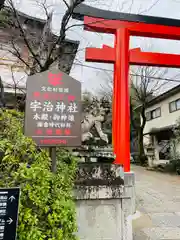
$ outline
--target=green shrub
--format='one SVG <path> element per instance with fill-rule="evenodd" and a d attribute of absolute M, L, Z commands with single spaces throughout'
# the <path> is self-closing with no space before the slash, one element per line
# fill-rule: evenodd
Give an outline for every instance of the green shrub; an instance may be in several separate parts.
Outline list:
<path fill-rule="evenodd" d="M 0 110 L 0 162 L 0 187 L 20 187 L 21 191 L 18 228 L 17 235 L 17 240 L 72 240 L 77 239 L 73 232 L 76 232 L 76 225 L 75 206 L 73 200 L 72 192 L 77 160 L 65 151 L 59 150 L 57 157 L 57 171 L 55 174 L 51 172 L 51 162 L 49 158 L 47 150 L 38 149 L 32 140 L 23 135 L 23 115 L 15 111 L 3 110 L 5 111 Z"/>

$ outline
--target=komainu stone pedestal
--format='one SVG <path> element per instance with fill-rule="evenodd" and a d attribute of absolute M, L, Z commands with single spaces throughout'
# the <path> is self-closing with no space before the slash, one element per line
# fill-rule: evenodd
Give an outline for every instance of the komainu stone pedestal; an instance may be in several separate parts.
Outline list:
<path fill-rule="evenodd" d="M 124 180 L 120 176 L 121 167 L 116 165 L 110 164 L 86 163 L 80 163 L 79 166 L 76 181 L 75 190 L 75 194 L 77 210 L 78 232 L 77 234 L 81 240 L 132 240 L 127 238 L 125 232 L 127 232 L 126 223 L 127 209 L 123 209 L 123 207 L 127 207 L 127 204 L 125 204 L 126 199 L 130 200 L 128 195 L 124 192 Z"/>

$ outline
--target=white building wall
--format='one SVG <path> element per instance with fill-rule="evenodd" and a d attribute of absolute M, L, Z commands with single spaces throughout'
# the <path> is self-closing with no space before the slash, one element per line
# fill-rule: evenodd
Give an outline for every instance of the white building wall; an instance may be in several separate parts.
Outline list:
<path fill-rule="evenodd" d="M 14 51 L 12 50 L 10 45 L 3 45 L 1 43 L 0 52 L 0 75 L 4 85 L 6 93 L 7 92 L 14 92 L 14 88 L 25 88 L 26 86 L 27 75 L 25 71 L 26 71 L 25 67 L 19 59 L 17 58 L 12 54 L 8 51 Z"/>
<path fill-rule="evenodd" d="M 170 113 L 169 110 L 169 103 L 180 98 L 180 92 L 152 106 L 147 108 L 146 111 L 147 112 L 148 112 L 155 109 L 159 107 L 161 108 L 161 117 L 156 118 L 146 122 L 146 125 L 144 129 L 144 134 L 146 134 L 150 132 L 152 128 L 161 128 L 165 127 L 170 126 L 176 123 L 177 119 L 180 118 L 180 110 Z"/>
<path fill-rule="evenodd" d="M 157 128 L 162 128 L 174 125 L 180 117 L 180 110 L 173 112 L 169 112 L 169 103 L 176 100 L 180 98 L 180 92 L 152 106 L 147 108 L 146 111 L 147 112 L 151 111 L 159 107 L 161 108 L 161 117 L 156 118 L 146 122 L 146 124 L 144 130 L 144 134 L 146 134 L 144 137 L 144 146 L 146 149 L 146 145 L 147 145 L 151 143 L 151 138 L 149 134 L 153 128 L 159 129 Z M 153 163 L 154 165 L 159 164 L 159 160 L 162 164 L 162 162 L 167 162 L 167 160 L 165 160 L 159 159 L 159 147 L 155 137 L 154 138 L 154 158 Z M 175 149 L 172 147 L 171 152 L 171 158 L 174 159 L 179 155 L 180 155 L 180 143 L 176 143 L 175 145 Z M 176 151 L 175 153 L 174 150 Z"/>

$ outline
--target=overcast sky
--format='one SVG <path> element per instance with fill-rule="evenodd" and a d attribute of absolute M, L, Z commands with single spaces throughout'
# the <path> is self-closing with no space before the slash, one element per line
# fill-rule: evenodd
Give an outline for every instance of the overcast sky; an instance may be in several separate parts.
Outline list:
<path fill-rule="evenodd" d="M 74 28 L 67 34 L 68 38 L 75 40 L 79 40 L 80 42 L 79 50 L 73 67 L 71 73 L 73 77 L 82 82 L 83 89 L 91 90 L 96 91 L 101 85 L 106 83 L 107 79 L 112 72 L 113 66 L 108 64 L 104 64 L 88 63 L 84 60 L 85 47 L 90 46 L 97 47 L 101 47 L 103 43 L 108 45 L 113 46 L 113 36 L 105 34 L 93 33 L 84 31 L 81 27 Z M 180 19 L 180 0 L 133 0 L 93 0 L 89 0 L 84 2 L 91 4 L 96 7 L 110 10 L 127 12 L 136 13 L 147 15 L 164 17 L 175 18 Z M 145 39 L 141 38 L 131 37 L 130 48 L 140 47 L 144 50 L 149 50 L 151 45 L 151 51 L 158 52 L 163 52 L 180 54 L 180 42 L 176 41 L 163 40 L 157 39 Z M 53 31 L 58 34 L 61 19 L 65 10 L 65 6 L 62 0 L 47 0 L 48 5 L 51 6 L 48 10 L 53 9 L 54 13 L 53 22 Z M 38 8 L 35 0 L 16 0 L 17 6 L 18 9 L 28 14 L 32 14 L 37 17 L 44 17 L 43 12 Z M 168 73 L 165 77 L 173 77 L 179 73 L 180 71 L 176 69 L 170 69 Z M 173 86 L 178 83 L 170 83 L 166 85 L 166 89 L 167 89 Z M 99 70 L 91 68 L 92 66 L 96 68 L 101 68 L 109 70 L 107 71 Z M 180 79 L 180 74 L 176 79 Z M 86 67 L 80 65 L 86 65 Z"/>

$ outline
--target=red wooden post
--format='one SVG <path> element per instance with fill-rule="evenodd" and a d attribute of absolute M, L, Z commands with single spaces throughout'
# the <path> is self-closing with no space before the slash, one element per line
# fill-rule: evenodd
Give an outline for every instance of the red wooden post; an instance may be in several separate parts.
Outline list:
<path fill-rule="evenodd" d="M 112 140 L 113 148 L 115 156 L 116 156 L 116 149 L 117 151 L 116 146 L 117 148 L 116 139 L 116 112 L 117 98 L 116 100 L 117 96 L 117 80 L 115 80 L 116 75 L 115 64 L 114 65 L 114 73 L 113 88 L 113 93 L 112 100 L 113 98 L 112 105 Z"/>
<path fill-rule="evenodd" d="M 114 91 L 116 96 L 114 101 L 115 107 L 114 105 L 115 112 L 113 116 L 115 120 L 113 123 L 115 126 L 116 131 L 115 132 L 115 148 L 116 158 L 114 162 L 116 164 L 123 164 L 125 173 L 130 171 L 130 111 L 129 106 L 130 108 L 129 99 L 129 34 L 128 30 L 124 28 L 119 28 L 121 29 L 117 29 L 115 37 L 116 37 L 115 52 L 116 57 L 115 58 L 115 75 L 114 82 L 115 80 L 114 87 L 116 88 Z"/>

